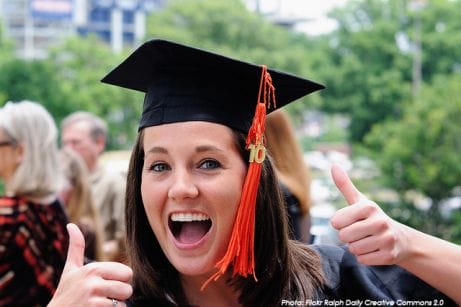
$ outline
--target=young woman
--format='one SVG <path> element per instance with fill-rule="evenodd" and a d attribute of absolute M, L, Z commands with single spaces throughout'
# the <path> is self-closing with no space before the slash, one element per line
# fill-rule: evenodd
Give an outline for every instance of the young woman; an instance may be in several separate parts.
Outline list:
<path fill-rule="evenodd" d="M 338 303 L 354 300 L 391 304 L 410 301 L 443 303 L 446 307 L 461 303 L 461 295 L 457 289 L 461 279 L 461 247 L 442 241 L 397 223 L 384 214 L 375 203 L 364 198 L 340 169 L 334 166 L 332 173 L 335 183 L 351 205 L 339 211 L 332 220 L 346 246 L 309 246 L 289 239 L 286 212 L 272 164 L 264 149 L 264 116 L 267 108 L 280 107 L 322 87 L 314 82 L 168 41 L 155 40 L 145 43 L 105 78 L 104 82 L 146 92 L 138 139 L 133 150 L 128 176 L 126 216 L 128 248 L 133 275 L 129 267 L 113 263 L 98 263 L 82 266 L 84 244 L 81 235 L 73 225 L 68 227 L 71 241 L 67 263 L 55 297 L 49 306 L 96 303 L 100 306 L 125 306 L 125 301 L 134 306 L 269 306 Z"/>
<path fill-rule="evenodd" d="M 95 206 L 91 195 L 89 177 L 89 172 L 82 158 L 76 152 L 69 148 L 63 148 L 60 153 L 61 161 L 66 184 L 60 194 L 60 197 L 64 204 L 70 222 L 75 223 L 80 229 L 83 232 L 86 244 L 85 249 L 85 256 L 88 261 L 99 261 L 104 260 L 102 245 L 104 241 L 103 232 L 99 214 Z"/>
<path fill-rule="evenodd" d="M 16 103 L 9 102 L 0 109 L 0 177 L 5 185 L 5 195 L 0 197 L 0 306 L 45 306 L 51 298 L 56 288 L 64 266 L 68 240 L 65 228 L 68 221 L 58 196 L 63 180 L 59 160 L 57 141 L 57 129 L 53 119 L 46 109 L 37 103 L 28 101 L 24 101 Z"/>

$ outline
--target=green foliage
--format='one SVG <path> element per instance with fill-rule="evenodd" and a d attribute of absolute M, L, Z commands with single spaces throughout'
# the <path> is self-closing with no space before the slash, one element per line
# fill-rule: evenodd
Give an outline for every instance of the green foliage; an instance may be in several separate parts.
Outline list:
<path fill-rule="evenodd" d="M 95 113 L 107 121 L 110 133 L 108 144 L 108 149 L 130 148 L 134 140 L 139 116 L 142 105 L 142 94 L 101 83 L 100 81 L 117 63 L 121 62 L 122 56 L 113 54 L 109 47 L 92 35 L 86 38 L 75 37 L 68 39 L 62 46 L 50 51 L 50 58 L 54 60 L 49 62 L 59 79 L 59 83 L 63 94 L 68 111 L 65 115 L 74 111 L 83 110 Z M 58 122 L 63 117 L 56 114 Z"/>
<path fill-rule="evenodd" d="M 423 78 L 427 83 L 440 74 L 450 74 L 461 70 L 459 59 L 461 58 L 461 50 L 459 47 L 461 43 L 461 20 L 458 15 L 461 9 L 461 0 L 449 1 L 447 0 L 441 1 L 431 0 L 420 13 L 419 17 L 421 21 L 422 31 L 423 69 Z"/>
<path fill-rule="evenodd" d="M 4 63 L 11 61 L 14 57 L 14 50 L 13 45 L 9 39 L 5 37 L 4 31 L 2 27 L 2 24 L 0 22 L 0 70 L 4 75 L 2 67 L 3 68 Z M 0 84 L 0 105 L 2 105 L 6 100 L 7 102 L 9 94 L 5 91 L 9 88 L 2 85 L 4 84 Z"/>
<path fill-rule="evenodd" d="M 4 32 L 3 27 L 2 28 L 3 23 L 1 23 L 2 20 L 0 19 L 0 64 L 5 60 L 10 58 L 13 57 L 14 50 L 14 46 L 12 42 L 5 36 Z"/>
<path fill-rule="evenodd" d="M 0 76 L 0 88 L 3 89 L 4 101 L 10 101 L 31 100 L 39 102 L 47 106 L 47 108 L 53 110 L 55 114 L 64 114 L 68 112 L 67 105 L 63 103 L 66 97 L 60 86 L 60 81 L 52 67 L 45 61 L 31 61 L 29 62 L 17 59 L 10 59 L 9 61 L 5 61 L 0 66 L 1 73 Z"/>
<path fill-rule="evenodd" d="M 396 42 L 396 35 L 400 30 L 401 7 L 396 5 L 399 1 L 356 1 L 349 3 L 343 10 L 338 10 L 331 14 L 338 22 L 339 28 L 328 37 L 330 43 L 327 48 L 329 63 L 325 63 L 322 74 L 328 86 L 324 94 L 324 103 L 321 108 L 328 112 L 341 112 L 349 115 L 351 120 L 350 128 L 350 136 L 352 141 L 361 141 L 375 123 L 389 117 L 400 117 L 401 101 L 407 100 L 410 94 L 410 76 L 405 72 L 411 70 L 411 60 L 409 56 L 401 52 Z"/>
<path fill-rule="evenodd" d="M 451 218 L 451 224 L 455 226 L 452 229 L 453 233 L 452 234 L 451 239 L 454 243 L 461 244 L 461 211 L 459 208 L 458 210 L 454 212 Z"/>
<path fill-rule="evenodd" d="M 328 54 L 327 61 L 323 67 L 321 75 L 329 87 L 323 94 L 324 99 L 322 109 L 328 112 L 341 112 L 349 115 L 351 119 L 350 132 L 352 142 L 360 142 L 376 123 L 388 119 L 399 120 L 403 105 L 411 100 L 412 73 L 414 56 L 412 47 L 417 39 L 417 24 L 421 24 L 422 66 L 422 80 L 429 83 L 439 73 L 450 73 L 461 70 L 461 64 L 455 60 L 461 58 L 461 49 L 457 46 L 461 45 L 461 22 L 457 15 L 461 8 L 461 1 L 427 1 L 426 5 L 419 10 L 411 9 L 411 1 L 397 0 L 384 1 L 376 0 L 350 1 L 344 8 L 335 10 L 331 15 L 339 23 L 339 29 L 326 37 L 330 43 L 324 47 Z"/>
<path fill-rule="evenodd" d="M 390 120 L 380 125 L 376 125 L 364 141 L 379 155 L 378 163 L 389 179 L 388 183 L 396 190 L 405 191 L 412 188 L 422 192 L 433 199 L 440 200 L 449 196 L 453 188 L 461 183 L 461 165 L 459 155 L 461 151 L 461 135 L 459 134 L 461 113 L 461 90 L 459 86 L 461 79 L 461 75 L 455 75 L 448 77 L 440 77 L 436 79 L 433 87 L 425 87 L 421 99 L 415 103 L 407 105 L 402 120 L 398 122 Z"/>
<path fill-rule="evenodd" d="M 123 58 L 119 55 L 114 55 L 108 46 L 96 38 L 91 36 L 87 38 L 71 37 L 60 46 L 50 51 L 49 58 L 45 60 L 26 61 L 10 57 L 6 60 L 0 61 L 0 78 L 0 96 L 2 103 L 9 100 L 16 101 L 26 99 L 36 101 L 43 104 L 54 117 L 58 125 L 62 118 L 74 111 L 83 110 L 93 112 L 106 120 L 109 126 L 110 135 L 108 142 L 108 149 L 115 149 L 130 148 L 135 139 L 136 129 L 142 105 L 143 94 L 100 83 L 101 78 L 111 70 Z"/>
<path fill-rule="evenodd" d="M 388 120 L 384 123 L 375 125 L 370 133 L 365 139 L 365 144 L 374 151 L 375 159 L 383 173 L 387 185 L 397 191 L 402 196 L 410 190 L 414 190 L 430 198 L 433 202 L 430 213 L 433 224 L 440 224 L 442 220 L 438 208 L 441 201 L 452 196 L 453 189 L 461 184 L 461 166 L 459 154 L 461 150 L 460 120 L 461 116 L 461 89 L 459 85 L 461 81 L 461 75 L 446 76 L 435 77 L 433 86 L 424 87 L 420 100 L 406 106 L 401 121 Z"/>

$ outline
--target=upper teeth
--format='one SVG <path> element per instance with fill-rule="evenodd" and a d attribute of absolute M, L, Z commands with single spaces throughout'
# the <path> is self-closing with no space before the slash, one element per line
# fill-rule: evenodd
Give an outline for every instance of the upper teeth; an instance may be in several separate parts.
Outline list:
<path fill-rule="evenodd" d="M 175 213 L 171 215 L 171 220 L 174 222 L 187 222 L 200 221 L 204 221 L 210 219 L 207 215 L 200 213 Z"/>

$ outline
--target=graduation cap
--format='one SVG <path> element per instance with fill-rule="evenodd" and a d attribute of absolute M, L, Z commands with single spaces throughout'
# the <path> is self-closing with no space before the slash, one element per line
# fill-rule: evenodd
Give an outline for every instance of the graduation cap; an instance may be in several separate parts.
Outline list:
<path fill-rule="evenodd" d="M 233 275 L 239 274 L 243 276 L 252 275 L 256 280 L 253 248 L 254 234 L 255 205 L 261 170 L 261 164 L 265 157 L 264 138 L 265 118 L 266 114 L 310 93 L 325 88 L 318 83 L 286 73 L 270 69 L 263 65 L 256 65 L 200 49 L 160 39 L 156 39 L 144 43 L 108 74 L 103 78 L 102 82 L 143 92 L 145 93 L 143 110 L 138 130 L 151 126 L 188 121 L 204 121 L 222 124 L 247 134 L 247 148 L 251 150 L 250 161 L 232 234 L 226 255 L 217 264 L 218 272 L 207 281 L 202 288 L 226 272 L 229 266 L 233 266 Z"/>
<path fill-rule="evenodd" d="M 246 133 L 251 125 L 257 100 L 261 73 L 261 66 L 248 63 L 199 49 L 164 40 L 157 39 L 146 42 L 136 50 L 124 61 L 103 78 L 102 82 L 146 93 L 139 129 L 150 126 L 183 121 L 200 120 L 208 121 L 222 124 Z M 272 82 L 276 89 L 275 93 L 276 107 L 279 108 L 299 98 L 324 87 L 320 84 L 285 73 L 268 69 Z"/>

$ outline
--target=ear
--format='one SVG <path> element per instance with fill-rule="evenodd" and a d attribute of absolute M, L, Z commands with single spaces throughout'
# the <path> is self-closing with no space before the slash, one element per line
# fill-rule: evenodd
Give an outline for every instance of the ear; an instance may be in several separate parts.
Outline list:
<path fill-rule="evenodd" d="M 104 137 L 98 137 L 95 141 L 95 142 L 97 146 L 98 154 L 101 154 L 104 150 L 106 145 L 106 141 Z"/>
<path fill-rule="evenodd" d="M 17 164 L 17 165 L 21 164 L 24 158 L 25 151 L 24 146 L 22 143 L 18 143 L 20 144 L 16 144 L 14 148 L 15 154 L 15 161 Z"/>

